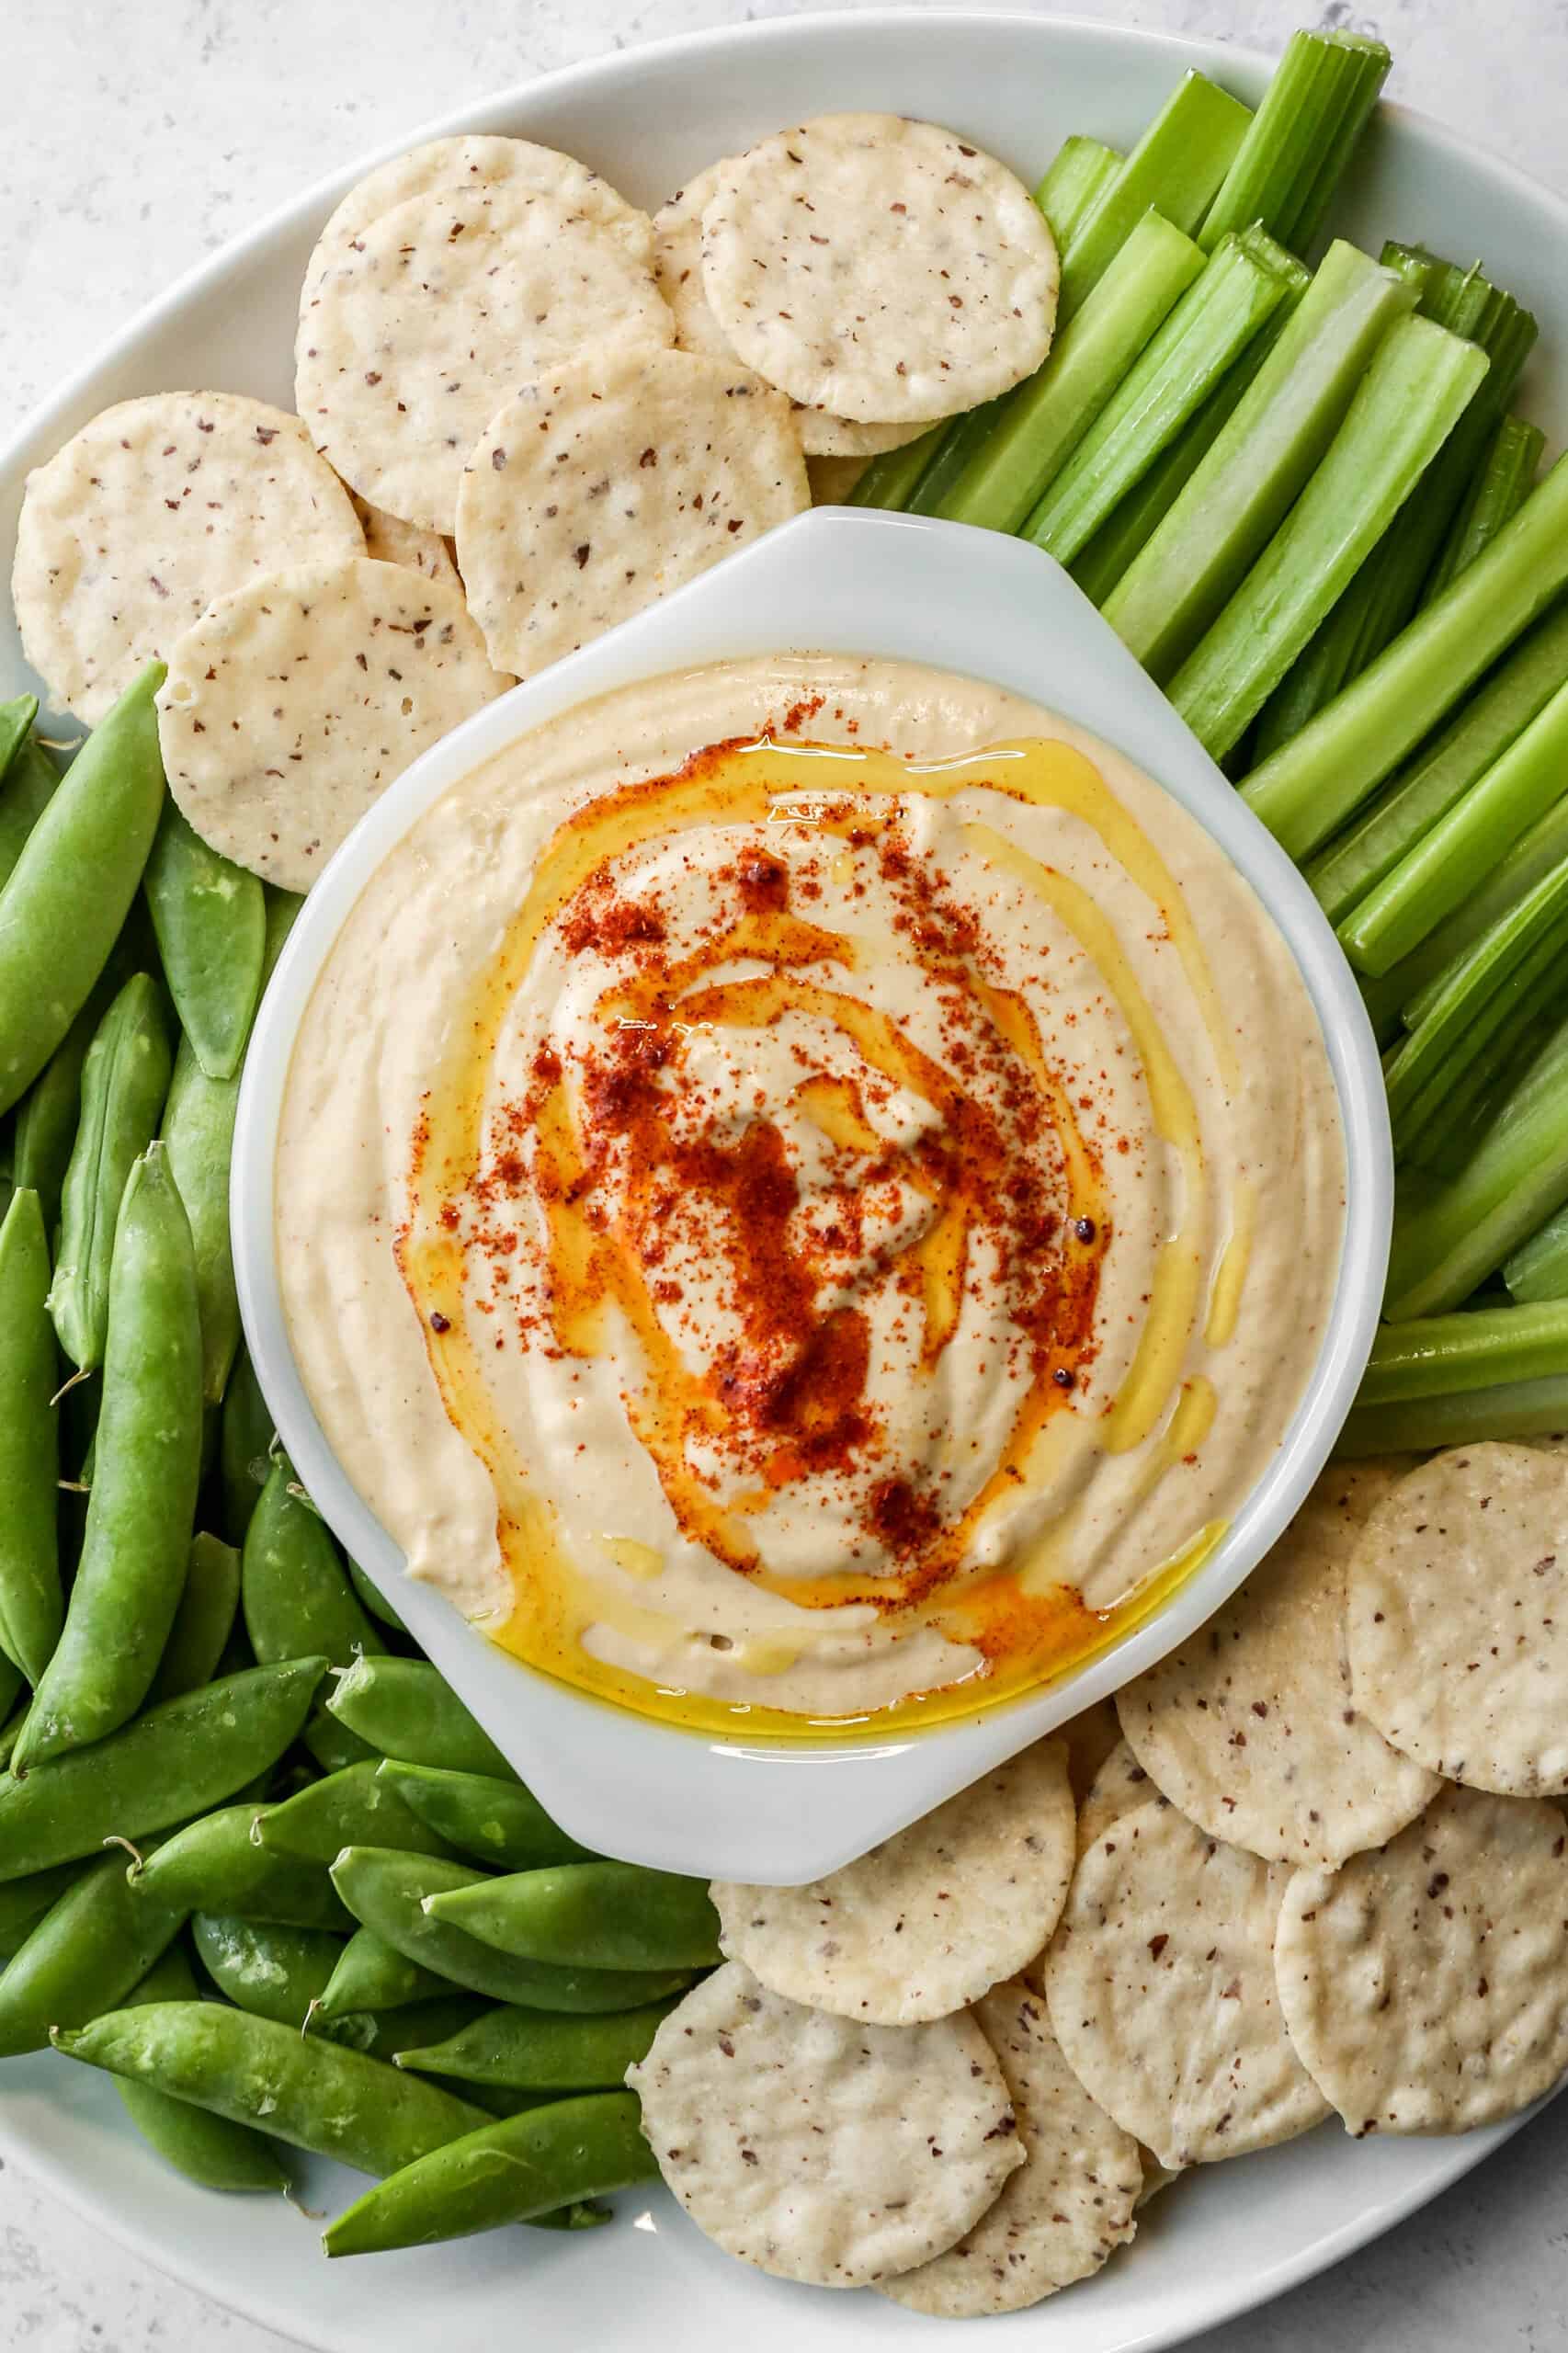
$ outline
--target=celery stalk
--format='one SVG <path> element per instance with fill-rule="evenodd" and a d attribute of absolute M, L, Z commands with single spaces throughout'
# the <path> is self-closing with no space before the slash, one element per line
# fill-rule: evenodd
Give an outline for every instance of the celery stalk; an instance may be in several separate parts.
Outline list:
<path fill-rule="evenodd" d="M 1487 1071 L 1518 1025 L 1530 1019 L 1559 987 L 1562 955 L 1568 945 L 1568 911 L 1541 917 L 1539 928 L 1523 943 L 1462 974 L 1456 970 L 1454 986 L 1466 989 L 1462 996 L 1445 995 L 1433 1009 L 1438 1017 L 1416 1027 L 1385 1063 L 1385 1081 L 1396 1157 L 1429 1161 L 1440 1147 L 1444 1132 L 1452 1133 L 1459 1111 L 1474 1103 L 1484 1090 Z"/>
<path fill-rule="evenodd" d="M 1283 242 L 1305 252 L 1352 153 L 1390 69 L 1391 56 L 1381 42 L 1345 32 L 1298 31 L 1292 36 L 1199 233 L 1199 243 L 1212 252 L 1224 235 L 1257 222 Z"/>
<path fill-rule="evenodd" d="M 1005 413 L 1010 395 L 1004 394 L 954 419 L 921 472 L 917 486 L 904 503 L 907 511 L 939 516 L 949 493 L 984 446 Z M 1050 355 L 1041 369 L 1051 364 Z"/>
<path fill-rule="evenodd" d="M 1514 1300 L 1523 1305 L 1550 1301 L 1568 1302 L 1568 1207 L 1559 1211 L 1505 1262 L 1502 1276 Z"/>
<path fill-rule="evenodd" d="M 1425 1451 L 1494 1439 L 1523 1439 L 1568 1432 L 1568 1376 L 1548 1376 L 1533 1381 L 1482 1386 L 1433 1398 L 1352 1410 L 1335 1443 L 1335 1453 L 1343 1460 L 1408 1451 Z"/>
<path fill-rule="evenodd" d="M 1423 1318 L 1383 1327 L 1375 1338 L 1357 1399 L 1358 1407 L 1375 1406 L 1553 1375 L 1568 1377 L 1568 1304 L 1554 1301 L 1518 1308 L 1506 1306 Z"/>
<path fill-rule="evenodd" d="M 1122 153 L 1092 138 L 1074 133 L 1067 138 L 1035 192 L 1035 202 L 1046 218 L 1060 251 L 1066 249 L 1086 216 L 1120 169 L 1125 160 Z"/>
<path fill-rule="evenodd" d="M 932 426 L 915 440 L 897 449 L 874 457 L 857 481 L 846 503 L 855 506 L 897 510 L 904 509 L 951 427 L 946 419 Z"/>
<path fill-rule="evenodd" d="M 1506 416 L 1499 424 L 1448 536 L 1448 540 L 1423 590 L 1422 603 L 1428 603 L 1478 555 L 1524 502 L 1533 488 L 1546 438 L 1539 427 L 1517 417 Z"/>
<path fill-rule="evenodd" d="M 1028 519 L 1023 535 L 1064 563 L 1070 563 L 1192 417 L 1294 285 L 1304 290 L 1308 277 L 1302 266 L 1260 229 L 1224 238 L 1082 438 Z"/>
<path fill-rule="evenodd" d="M 1328 448 L 1388 327 L 1411 311 L 1417 294 L 1415 285 L 1346 244 L 1335 243 L 1254 381 L 1162 522 L 1105 600 L 1104 613 L 1144 667 L 1161 682 L 1168 678 L 1214 620 L 1280 524 Z"/>
<path fill-rule="evenodd" d="M 1486 371 L 1485 354 L 1427 320 L 1408 317 L 1389 330 L 1332 444 L 1295 506 L 1236 594 L 1169 684 L 1169 699 L 1213 756 L 1220 758 L 1235 744 L 1431 462 Z"/>
<path fill-rule="evenodd" d="M 1080 312 L 1061 333 L 1043 369 L 1007 397 L 1003 415 L 939 505 L 943 517 L 1015 532 L 1204 264 L 1204 256 L 1190 238 L 1152 211 L 1135 228 Z"/>
<path fill-rule="evenodd" d="M 1298 860 L 1327 841 L 1383 779 L 1568 584 L 1568 460 L 1560 460 L 1488 548 L 1291 742 L 1254 770 L 1242 786 L 1244 799 Z"/>
<path fill-rule="evenodd" d="M 1568 605 L 1540 621 L 1443 731 L 1419 753 L 1409 767 L 1389 781 L 1354 825 L 1305 867 L 1306 878 L 1329 920 L 1339 925 L 1371 890 L 1400 863 L 1506 750 L 1545 705 L 1568 672 Z"/>
<path fill-rule="evenodd" d="M 1407 954 L 1472 892 L 1476 876 L 1490 873 L 1517 841 L 1568 790 L 1568 679 L 1490 768 L 1359 904 L 1339 929 L 1340 941 L 1358 969 L 1379 977 Z"/>
<path fill-rule="evenodd" d="M 1151 207 L 1189 235 L 1197 231 L 1240 149 L 1252 118 L 1245 106 L 1196 72 L 1188 73 L 1078 225 L 1062 262 L 1061 315 L 1069 319 L 1094 290 L 1119 252 Z"/>
<path fill-rule="evenodd" d="M 1402 1159 L 1443 1175 L 1461 1169 L 1475 1143 L 1549 1036 L 1562 1011 L 1566 984 L 1553 953 L 1536 959 L 1535 978 L 1525 986 L 1502 992 L 1497 1022 L 1488 1026 L 1482 1047 L 1468 1056 L 1456 1054 L 1453 1066 L 1432 1084 L 1431 1100 L 1418 1109 L 1415 1130 L 1402 1149 Z"/>

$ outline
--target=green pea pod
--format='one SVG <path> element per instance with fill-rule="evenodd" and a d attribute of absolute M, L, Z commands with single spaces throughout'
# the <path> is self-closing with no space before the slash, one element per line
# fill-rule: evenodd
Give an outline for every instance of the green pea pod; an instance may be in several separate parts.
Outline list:
<path fill-rule="evenodd" d="M 429 1896 L 426 1908 L 432 1916 L 517 1958 L 564 1968 L 587 1967 L 604 1970 L 700 1969 L 721 1961 L 718 1917 L 704 1881 L 608 1859 L 519 1872 Z"/>
<path fill-rule="evenodd" d="M 381 1755 L 411 1763 L 514 1780 L 513 1768 L 431 1664 L 423 1660 L 365 1655 L 339 1677 L 326 1704 L 334 1716 Z"/>
<path fill-rule="evenodd" d="M 302 2030 L 344 1950 L 341 1938 L 322 1931 L 200 1912 L 193 1918 L 192 1930 L 199 1956 L 219 1991 L 242 2009 Z"/>
<path fill-rule="evenodd" d="M 29 836 L 59 784 L 61 772 L 40 744 L 25 738 L 16 748 L 8 767 L 3 768 L 4 782 L 0 786 L 0 887 L 11 874 Z"/>
<path fill-rule="evenodd" d="M 7 779 L 12 763 L 28 739 L 39 708 L 37 696 L 25 694 L 0 702 L 0 785 Z"/>
<path fill-rule="evenodd" d="M 620 2086 L 628 2068 L 644 2058 L 658 2028 L 674 2005 L 667 2001 L 605 2017 L 558 2017 L 509 2006 L 489 2009 L 445 2040 L 398 2052 L 396 2064 L 414 2070 L 482 2084 L 554 2093 Z"/>
<path fill-rule="evenodd" d="M 203 1358 L 203 1395 L 209 1406 L 220 1405 L 240 1341 L 241 1324 L 230 1234 L 229 1199 L 231 1160 L 239 1088 L 239 1078 L 215 1079 L 204 1073 L 188 1039 L 181 1037 L 163 1114 L 162 1133 L 171 1170 L 190 1223 L 196 1267 Z"/>
<path fill-rule="evenodd" d="M 379 1767 L 379 1778 L 449 1847 L 480 1862 L 512 1870 L 593 1858 L 556 1824 L 521 1781 L 412 1765 L 389 1757 Z M 364 1842 L 393 1846 L 400 1841 L 381 1839 Z"/>
<path fill-rule="evenodd" d="M 131 1170 L 156 1133 L 170 1080 L 170 1049 L 158 987 L 148 974 L 133 974 L 112 1002 L 88 1048 L 82 1074 L 80 1116 L 62 1190 L 61 1233 L 50 1304 L 63 1353 L 82 1370 L 95 1370 L 104 1359 L 113 1246 Z"/>
<path fill-rule="evenodd" d="M 198 1532 L 191 1544 L 185 1580 L 171 1631 L 148 1695 L 154 1701 L 174 1698 L 207 1684 L 217 1671 L 233 1627 L 239 1603 L 240 1563 L 238 1552 L 207 1532 Z"/>
<path fill-rule="evenodd" d="M 47 2048 L 51 2026 L 78 2026 L 119 2004 L 179 1931 L 186 1917 L 185 1907 L 139 1903 L 127 1888 L 123 1854 L 115 1852 L 80 1876 L 37 1925 L 0 1976 L 0 2056 Z"/>
<path fill-rule="evenodd" d="M 321 1865 L 264 1848 L 252 1836 L 256 1810 L 252 1803 L 238 1803 L 210 1813 L 177 1833 L 142 1866 L 132 1866 L 129 1876 L 137 1897 L 161 1904 L 179 1904 L 187 1911 L 219 1912 L 288 1926 L 351 1933 L 354 1925 Z"/>
<path fill-rule="evenodd" d="M 368 2192 L 330 2224 L 322 2241 L 329 2256 L 339 2256 L 447 2241 L 530 2219 L 567 2204 L 659 2177 L 657 2164 L 641 2129 L 640 2106 L 634 2095 L 622 2089 L 560 2101 L 490 2125 L 428 2154 Z"/>
<path fill-rule="evenodd" d="M 257 1658 L 264 1662 L 309 1652 L 326 1655 L 335 1666 L 348 1667 L 361 1652 L 384 1650 L 384 1639 L 356 1599 L 327 1527 L 300 1492 L 291 1467 L 280 1453 L 274 1461 L 246 1532 L 243 1556 L 242 1599 L 247 1631 Z"/>
<path fill-rule="evenodd" d="M 182 1027 L 204 1074 L 216 1080 L 231 1079 L 238 1071 L 262 987 L 267 923 L 263 885 L 256 876 L 225 859 L 197 835 L 171 798 L 165 804 L 143 877 L 143 886 L 171 995 Z"/>
<path fill-rule="evenodd" d="M 402 2007 L 371 2012 L 356 2012 L 328 2018 L 319 2006 L 310 2029 L 326 2039 L 390 2063 L 402 2052 L 450 2039 L 483 2013 L 484 2006 L 478 1997 L 449 1988 L 441 1994 Z"/>
<path fill-rule="evenodd" d="M 273 2143 L 251 2127 L 217 2117 L 145 2084 L 118 2078 L 117 2087 L 129 2117 L 148 2144 L 181 2175 L 203 2187 L 232 2192 L 287 2192 L 289 2183 Z M 122 2007 L 131 2008 L 166 2001 L 194 2001 L 199 1997 L 196 1978 L 182 1945 L 173 1944 L 128 1996 Z"/>
<path fill-rule="evenodd" d="M 200 1339 L 190 1230 L 160 1146 L 153 1143 L 132 1170 L 120 1216 L 112 1271 L 103 1401 L 83 1546 L 62 1635 L 12 1763 L 17 1774 L 105 1737 L 128 1722 L 145 1699 L 169 1637 L 181 1596 L 191 1543 L 201 1454 Z"/>
<path fill-rule="evenodd" d="M 85 1865 L 73 1861 L 0 1885 L 0 1955 L 8 1956 L 14 1953 L 64 1892 L 82 1875 Z"/>
<path fill-rule="evenodd" d="M 271 1449 L 276 1434 L 272 1415 L 266 1404 L 247 1352 L 242 1343 L 226 1382 L 221 1411 L 219 1461 L 226 1533 L 232 1545 L 243 1546 L 251 1517 L 271 1468 Z"/>
<path fill-rule="evenodd" d="M 17 1181 L 38 1191 L 47 1231 L 52 1233 L 59 1222 L 63 1187 L 80 1119 L 82 1076 L 87 1052 L 103 1017 L 128 979 L 140 968 L 136 943 L 129 929 L 121 935 L 85 1003 L 50 1062 L 17 1107 L 15 1120 L 15 1165 Z"/>
<path fill-rule="evenodd" d="M 17 1707 L 0 1726 L 0 1775 L 8 1770 L 11 1756 L 26 1719 L 27 1707 Z M 4 1704 L 8 1707 L 17 1692 L 26 1689 L 25 1679 L 8 1659 L 0 1658 L 0 1687 L 9 1685 L 14 1677 L 15 1688 Z"/>
<path fill-rule="evenodd" d="M 386 2175 L 487 2121 L 480 2110 L 444 2090 L 354 2051 L 222 2005 L 174 2003 L 114 2012 L 54 2036 L 56 2046 L 76 2059 L 154 2086 L 235 2121 L 258 2125 L 288 2143 L 375 2175 Z"/>
<path fill-rule="evenodd" d="M 345 1554 L 347 1574 L 354 1590 L 367 1611 L 395 1631 L 406 1633 L 404 1621 L 366 1573 L 351 1556 Z"/>
<path fill-rule="evenodd" d="M 201 1814 L 229 1797 L 278 1760 L 299 1734 L 327 1665 L 322 1658 L 308 1658 L 243 1672 L 153 1708 L 106 1739 L 65 1755 L 19 1779 L 0 1779 L 0 1883 L 96 1853 L 107 1837 L 117 1836 L 134 1841 Z"/>
<path fill-rule="evenodd" d="M 375 1761 L 376 1752 L 322 1708 L 315 1711 L 301 1735 L 302 1743 L 324 1775 L 333 1775 L 357 1763 Z"/>
<path fill-rule="evenodd" d="M 342 1949 L 332 1979 L 323 1992 L 318 2007 L 325 2019 L 403 2008 L 445 1992 L 449 1982 L 437 1972 L 410 1960 L 369 1928 L 361 1927 Z"/>
<path fill-rule="evenodd" d="M 0 895 L 0 1113 L 9 1108 L 32 1084 L 61 1043 L 108 957 L 132 903 L 161 813 L 165 788 L 153 699 L 165 673 L 164 664 L 151 664 L 90 734 L 31 831 Z"/>
<path fill-rule="evenodd" d="M 53 1402 L 58 1370 L 54 1335 L 47 1306 L 50 1275 L 48 1244 L 38 1194 L 25 1188 L 16 1192 L 0 1227 L 0 1651 L 36 1687 L 53 1655 L 64 1620 L 58 1538 L 59 1415 Z"/>
<path fill-rule="evenodd" d="M 273 1805 L 257 1819 L 256 1835 L 264 1847 L 329 1865 L 347 1846 L 370 1846 L 443 1856 L 449 1851 L 442 1838 L 406 1806 L 398 1789 L 381 1776 L 374 1759 L 348 1766 L 308 1786 L 286 1802 Z"/>
<path fill-rule="evenodd" d="M 527 2007 L 572 2013 L 610 2012 L 659 1999 L 687 1983 L 685 1972 L 645 1972 L 551 1967 L 507 1956 L 430 1915 L 424 1907 L 426 1898 L 483 1882 L 485 1875 L 437 1859 L 405 1855 L 375 1848 L 349 1848 L 333 1865 L 332 1878 L 352 1914 L 398 1951 L 454 1984 Z"/>

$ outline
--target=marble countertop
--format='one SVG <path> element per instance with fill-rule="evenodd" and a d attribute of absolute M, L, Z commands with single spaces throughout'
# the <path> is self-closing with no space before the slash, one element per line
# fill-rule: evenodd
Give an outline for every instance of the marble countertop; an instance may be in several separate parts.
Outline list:
<path fill-rule="evenodd" d="M 606 51 L 719 22 L 792 12 L 795 0 L 51 0 L 7 12 L 0 137 L 0 435 L 170 279 L 327 167 L 498 85 Z M 1568 2098 L 1434 2206 L 1322 2279 L 1201 2340 L 1210 2353 L 1568 2353 Z M 1278 48 L 1293 26 L 1314 19 L 1379 32 L 1396 52 L 1392 94 L 1433 112 L 1567 193 L 1568 0 L 1506 0 L 1462 8 L 1449 0 L 1076 0 L 1067 13 Z M 284 2341 L 162 2278 L 33 2187 L 15 2167 L 0 2165 L 0 2353 L 155 2353 L 199 2344 L 218 2353 L 288 2353 Z"/>

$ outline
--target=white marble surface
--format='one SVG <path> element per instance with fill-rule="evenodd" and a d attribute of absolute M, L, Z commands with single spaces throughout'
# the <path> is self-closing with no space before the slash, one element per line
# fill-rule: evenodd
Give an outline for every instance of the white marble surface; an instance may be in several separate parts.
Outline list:
<path fill-rule="evenodd" d="M 18 0 L 0 15 L 0 434 L 171 278 L 335 163 L 498 85 L 605 51 L 718 22 L 790 11 L 784 0 Z M 1440 2202 L 1324 2279 L 1203 2340 L 1210 2353 L 1568 2353 L 1568 2098 Z M 1568 0 L 1332 0 L 1322 19 L 1378 30 L 1397 52 L 1392 89 L 1568 191 Z M 285 2353 L 284 2341 L 167 2282 L 36 2190 L 15 2168 L 0 2167 L 0 2353 L 153 2353 L 199 2345 L 224 2353 Z M 1069 13 L 1277 47 L 1290 28 L 1320 13 L 1315 0 L 1079 0 Z"/>

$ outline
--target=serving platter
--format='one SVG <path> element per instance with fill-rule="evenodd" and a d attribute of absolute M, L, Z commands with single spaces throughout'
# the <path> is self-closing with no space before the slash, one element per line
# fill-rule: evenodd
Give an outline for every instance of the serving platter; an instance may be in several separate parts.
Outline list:
<path fill-rule="evenodd" d="M 142 2256 L 261 2323 L 322 2348 L 411 2348 L 455 2324 L 483 2344 L 526 2325 L 540 2348 L 681 2343 L 694 2353 L 719 2353 L 742 2337 L 762 2353 L 780 2353 L 806 2328 L 820 2346 L 882 2347 L 918 2342 L 926 2322 L 869 2296 L 815 2297 L 739 2268 L 705 2243 L 664 2196 L 629 2196 L 588 2262 L 571 2240 L 518 2232 L 359 2265 L 328 2266 L 318 2256 L 310 2211 L 339 2207 L 357 2184 L 323 2165 L 302 2169 L 300 2206 L 227 2200 L 176 2181 L 132 2137 L 109 2081 L 47 2057 L 11 2063 L 0 2092 L 0 2150 Z M 931 116 L 954 125 L 1033 177 L 1070 130 L 1128 144 L 1187 67 L 1199 66 L 1255 99 L 1267 65 L 1229 49 L 1024 17 L 904 9 L 738 27 L 602 60 L 494 97 L 416 135 L 467 129 L 511 131 L 567 148 L 604 171 L 635 200 L 654 204 L 695 167 L 801 114 L 859 107 Z M 1482 2160 L 1514 2126 L 1449 2141 L 1348 2143 L 1336 2125 L 1269 2154 L 1182 2183 L 1153 2209 L 1133 2248 L 1073 2295 L 1007 2320 L 1013 2344 L 1104 2353 L 1174 2345 L 1318 2271 L 1397 2222 Z M 244 391 L 287 403 L 294 305 L 305 257 L 332 201 L 374 158 L 361 158 L 184 280 L 58 393 L 0 459 L 0 539 L 10 545 L 26 471 L 109 400 L 177 384 Z M 1544 322 L 1526 403 L 1559 442 L 1568 423 L 1568 363 L 1554 267 L 1568 209 L 1499 164 L 1399 108 L 1387 108 L 1335 226 L 1375 243 L 1390 233 L 1484 258 Z M 0 618 L 0 692 L 30 683 L 8 611 Z"/>

